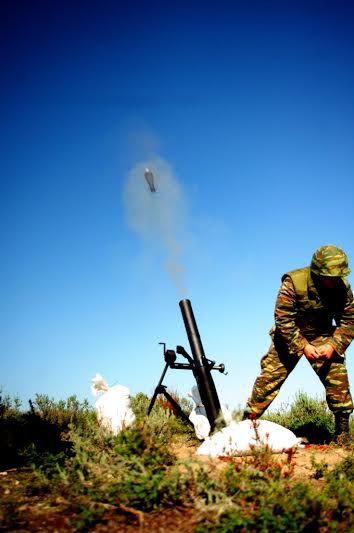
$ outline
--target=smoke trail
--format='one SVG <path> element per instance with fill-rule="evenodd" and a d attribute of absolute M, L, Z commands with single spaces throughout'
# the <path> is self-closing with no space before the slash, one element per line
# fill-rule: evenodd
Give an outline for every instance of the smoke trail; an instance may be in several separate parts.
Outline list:
<path fill-rule="evenodd" d="M 131 169 L 128 175 L 124 192 L 124 202 L 128 224 L 139 236 L 160 246 L 166 257 L 164 266 L 173 281 L 180 296 L 185 293 L 185 285 L 184 281 L 185 271 L 181 259 L 182 248 L 178 241 L 185 213 L 184 212 L 183 197 L 181 187 L 168 163 L 159 157 L 140 162 Z M 144 168 L 149 168 L 154 173 L 157 192 L 151 193 L 144 177 Z"/>

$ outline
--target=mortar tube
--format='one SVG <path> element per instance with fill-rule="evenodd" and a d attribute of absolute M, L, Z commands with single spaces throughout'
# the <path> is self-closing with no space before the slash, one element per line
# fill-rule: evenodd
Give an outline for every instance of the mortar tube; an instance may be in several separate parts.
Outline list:
<path fill-rule="evenodd" d="M 193 357 L 194 363 L 193 373 L 195 377 L 201 399 L 206 411 L 207 417 L 211 427 L 211 432 L 215 427 L 215 423 L 217 419 L 221 414 L 221 408 L 215 385 L 211 373 L 210 366 L 204 352 L 197 325 L 195 319 L 190 300 L 183 298 L 179 303 Z"/>

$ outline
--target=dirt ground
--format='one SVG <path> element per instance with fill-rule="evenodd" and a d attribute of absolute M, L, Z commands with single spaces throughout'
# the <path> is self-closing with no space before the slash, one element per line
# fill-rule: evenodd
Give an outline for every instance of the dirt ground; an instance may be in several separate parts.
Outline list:
<path fill-rule="evenodd" d="M 0 472 L 0 532 L 47 532 L 53 533 L 72 532 L 78 529 L 75 524 L 76 516 L 69 502 L 62 497 L 50 495 L 28 495 L 26 489 L 33 479 L 33 474 L 30 468 L 23 468 Z M 161 512 L 145 514 L 129 508 L 118 508 L 106 505 L 96 507 L 104 513 L 104 523 L 100 523 L 85 530 L 97 532 L 125 532 L 148 531 L 152 533 L 172 533 L 176 532 L 192 533 L 196 524 L 196 517 L 193 509 L 169 509 Z M 336 447 L 332 446 L 311 446 L 297 449 L 291 460 L 294 479 L 308 480 L 315 484 L 321 485 L 321 479 L 316 479 L 314 463 L 319 464 L 327 464 L 330 469 L 347 455 L 348 451 L 343 448 Z M 180 448 L 178 454 L 180 458 L 194 457 L 194 449 L 188 448 Z M 205 457 L 198 458 L 205 463 L 211 462 L 213 467 L 224 464 L 222 459 L 212 459 Z M 280 461 L 286 463 L 286 454 L 277 454 Z"/>

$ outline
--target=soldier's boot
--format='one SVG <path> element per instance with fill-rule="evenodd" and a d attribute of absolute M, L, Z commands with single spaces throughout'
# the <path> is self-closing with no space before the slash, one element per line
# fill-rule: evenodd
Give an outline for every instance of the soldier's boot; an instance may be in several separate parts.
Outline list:
<path fill-rule="evenodd" d="M 335 413 L 335 428 L 334 441 L 339 444 L 348 445 L 352 442 L 349 435 L 349 423 L 350 413 Z"/>

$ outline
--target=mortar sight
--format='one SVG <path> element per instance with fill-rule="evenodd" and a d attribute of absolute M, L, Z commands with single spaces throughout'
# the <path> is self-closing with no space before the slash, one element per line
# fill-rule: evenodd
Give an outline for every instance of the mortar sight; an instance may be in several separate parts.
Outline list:
<path fill-rule="evenodd" d="M 173 350 L 169 350 L 166 350 L 164 354 L 164 358 L 166 362 L 170 367 L 176 360 L 176 352 Z"/>

